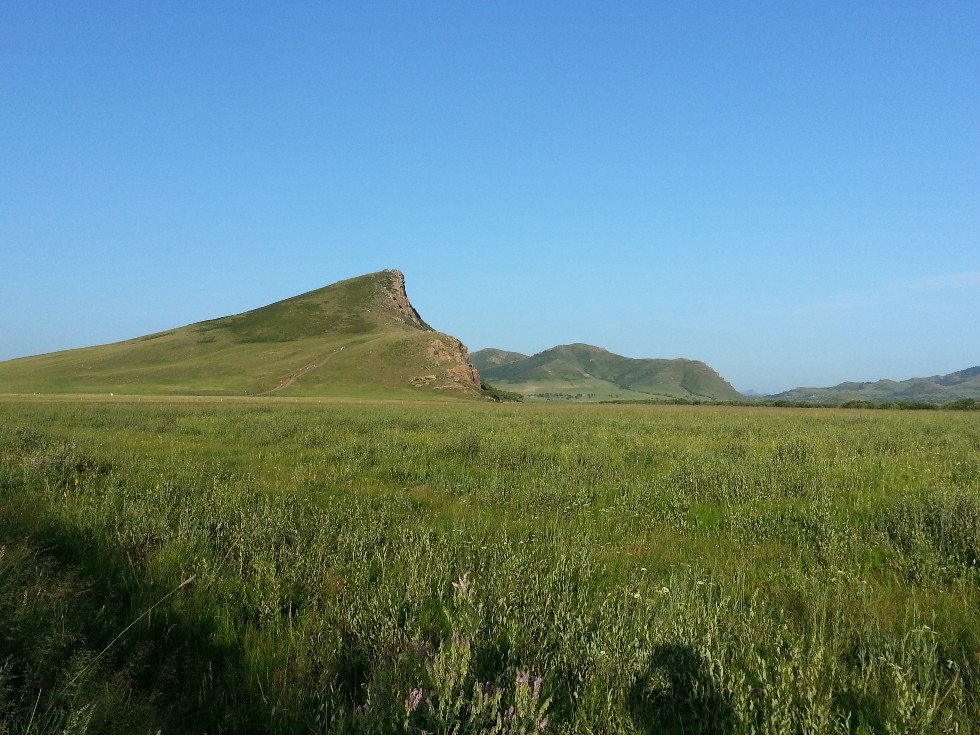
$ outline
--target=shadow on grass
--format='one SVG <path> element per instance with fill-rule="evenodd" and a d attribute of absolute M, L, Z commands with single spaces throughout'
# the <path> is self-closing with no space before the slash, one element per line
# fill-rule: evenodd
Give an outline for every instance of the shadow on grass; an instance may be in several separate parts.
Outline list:
<path fill-rule="evenodd" d="M 638 731 L 646 733 L 724 735 L 734 732 L 734 715 L 731 705 L 717 689 L 702 655 L 690 646 L 680 643 L 659 645 L 652 653 L 643 672 L 633 683 L 628 696 L 629 711 Z"/>
<path fill-rule="evenodd" d="M 0 690 L 0 722 L 35 732 L 58 732 L 79 729 L 95 732 L 268 732 L 259 725 L 260 692 L 242 680 L 243 662 L 239 647 L 217 644 L 214 628 L 203 616 L 189 611 L 184 586 L 165 589 L 134 581 L 138 573 L 122 552 L 91 532 L 67 526 L 39 502 L 7 497 L 0 510 Z M 143 615 L 156 601 L 166 598 L 151 614 Z"/>

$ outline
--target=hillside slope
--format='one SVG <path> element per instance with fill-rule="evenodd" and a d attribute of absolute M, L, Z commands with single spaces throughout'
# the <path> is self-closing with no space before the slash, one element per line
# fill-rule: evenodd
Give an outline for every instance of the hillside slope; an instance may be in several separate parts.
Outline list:
<path fill-rule="evenodd" d="M 528 358 L 528 356 L 521 353 L 508 351 L 492 348 L 485 348 L 473 353 L 470 357 L 472 363 L 482 375 L 482 370 L 489 370 L 511 364 Z"/>
<path fill-rule="evenodd" d="M 102 393 L 184 395 L 305 395 L 404 396 L 441 394 L 478 395 L 481 379 L 468 360 L 467 350 L 456 338 L 435 331 L 425 323 L 408 300 L 401 271 L 387 270 L 347 280 L 250 311 L 116 343 L 0 362 L 0 393 Z"/>
<path fill-rule="evenodd" d="M 767 398 L 799 401 L 826 402 L 867 401 L 876 403 L 903 402 L 943 403 L 967 398 L 980 399 L 980 365 L 953 373 L 922 378 L 913 378 L 901 381 L 885 380 L 866 382 L 845 382 L 832 387 L 823 388 L 799 387 Z"/>
<path fill-rule="evenodd" d="M 471 359 L 485 381 L 499 388 L 520 393 L 530 398 L 589 400 L 686 399 L 738 400 L 744 397 L 715 371 L 702 362 L 682 359 L 637 359 L 624 357 L 590 345 L 574 344 L 554 347 L 529 357 L 494 349 L 487 349 L 474 352 Z"/>

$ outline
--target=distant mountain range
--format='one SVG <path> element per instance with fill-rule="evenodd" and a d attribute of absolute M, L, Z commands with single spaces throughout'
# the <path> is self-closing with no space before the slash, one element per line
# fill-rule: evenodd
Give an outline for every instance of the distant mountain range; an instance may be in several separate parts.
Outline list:
<path fill-rule="evenodd" d="M 980 399 L 980 366 L 949 374 L 901 381 L 847 382 L 828 388 L 801 387 L 773 395 L 764 395 L 754 392 L 740 393 L 704 362 L 688 360 L 640 359 L 626 358 L 591 345 L 571 344 L 552 348 L 532 356 L 494 348 L 482 349 L 471 354 L 470 359 L 486 382 L 504 390 L 519 393 L 530 399 L 582 401 L 668 399 L 753 401 L 778 400 L 807 403 L 841 403 L 856 401 L 875 403 L 929 403 L 940 404 L 963 399 Z"/>
<path fill-rule="evenodd" d="M 471 354 L 470 359 L 485 381 L 500 389 L 519 393 L 530 399 L 591 401 L 606 400 L 680 399 L 724 400 L 738 400 L 744 397 L 717 373 L 703 362 L 681 359 L 637 359 L 620 356 L 598 347 L 584 344 L 572 344 L 554 347 L 532 356 L 493 348 L 483 349 Z"/>
<path fill-rule="evenodd" d="M 902 381 L 884 380 L 869 382 L 845 382 L 829 388 L 801 387 L 766 397 L 772 399 L 806 402 L 837 403 L 852 401 L 866 401 L 875 403 L 906 402 L 944 403 L 956 400 L 971 398 L 980 400 L 980 365 L 949 374 L 922 378 L 914 378 Z"/>
<path fill-rule="evenodd" d="M 682 359 L 633 359 L 587 344 L 560 345 L 531 356 L 499 349 L 483 349 L 469 355 L 459 339 L 432 329 L 410 303 L 401 271 L 387 270 L 343 281 L 243 313 L 197 323 L 121 342 L 0 362 L 0 393 L 187 395 L 246 395 L 416 397 L 485 395 L 480 382 L 536 400 L 582 401 L 637 400 L 758 400 L 742 394 L 704 362 Z M 943 403 L 961 399 L 980 399 L 980 366 L 945 375 L 899 381 L 849 382 L 829 388 L 798 388 L 761 399 L 827 403 L 854 401 Z"/>

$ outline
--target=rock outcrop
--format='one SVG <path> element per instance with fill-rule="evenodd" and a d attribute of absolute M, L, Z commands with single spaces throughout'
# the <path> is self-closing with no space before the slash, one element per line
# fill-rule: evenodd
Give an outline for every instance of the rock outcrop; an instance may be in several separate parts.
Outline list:
<path fill-rule="evenodd" d="M 433 330 L 422 318 L 408 298 L 403 273 L 397 269 L 384 270 L 386 297 L 397 318 L 420 329 L 433 333 L 433 338 L 426 348 L 427 368 L 432 372 L 422 375 L 413 376 L 408 382 L 418 387 L 433 387 L 438 389 L 481 390 L 481 378 L 476 368 L 470 363 L 467 348 L 456 338 Z"/>
<path fill-rule="evenodd" d="M 387 295 L 398 316 L 405 321 L 427 331 L 433 331 L 431 327 L 424 321 L 409 300 L 406 292 L 404 275 L 400 270 L 391 269 L 384 272 L 387 277 Z"/>
<path fill-rule="evenodd" d="M 469 361 L 467 348 L 456 338 L 443 334 L 431 341 L 426 354 L 435 367 L 441 368 L 447 382 L 442 386 L 449 388 L 456 387 L 479 390 L 481 386 L 481 379 L 477 370 Z"/>

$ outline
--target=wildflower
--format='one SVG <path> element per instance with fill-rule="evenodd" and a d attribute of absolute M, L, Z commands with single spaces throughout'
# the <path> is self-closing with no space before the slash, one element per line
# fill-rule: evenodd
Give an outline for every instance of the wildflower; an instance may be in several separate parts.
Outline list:
<path fill-rule="evenodd" d="M 641 599 L 641 596 L 639 592 L 634 592 L 632 596 L 633 598 L 637 600 Z"/>
<path fill-rule="evenodd" d="M 406 711 L 409 713 L 413 712 L 419 705 L 423 697 L 423 691 L 421 687 L 416 687 L 411 692 L 406 700 L 405 705 Z"/>
<path fill-rule="evenodd" d="M 469 581 L 469 572 L 466 572 L 460 577 L 458 581 L 452 583 L 453 587 L 459 591 L 464 596 L 468 598 L 472 597 L 472 590 Z"/>
<path fill-rule="evenodd" d="M 659 593 L 663 595 L 667 595 L 671 593 L 668 587 L 664 586 L 659 589 Z"/>

